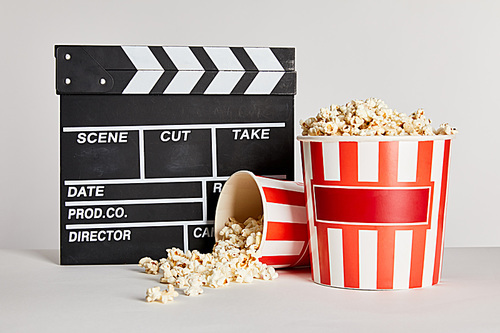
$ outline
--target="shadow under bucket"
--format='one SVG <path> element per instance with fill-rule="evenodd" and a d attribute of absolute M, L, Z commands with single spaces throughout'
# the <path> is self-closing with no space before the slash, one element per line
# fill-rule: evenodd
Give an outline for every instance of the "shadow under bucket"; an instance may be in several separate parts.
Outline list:
<path fill-rule="evenodd" d="M 215 215 L 215 240 L 221 239 L 219 233 L 230 216 L 243 223 L 248 217 L 256 218 L 263 215 L 263 226 L 262 239 L 259 249 L 262 255 L 259 260 L 268 265 L 278 268 L 309 265 L 307 219 L 303 184 L 290 181 L 286 181 L 257 176 L 248 171 L 238 171 L 227 180 L 220 194 Z"/>
<path fill-rule="evenodd" d="M 444 236 L 451 140 L 454 136 L 437 135 L 433 136 L 376 137 L 332 136 L 299 136 L 306 193 L 311 256 L 312 277 L 315 282 L 325 285 L 344 288 L 376 290 L 420 288 L 437 284 L 440 280 L 444 243 Z"/>

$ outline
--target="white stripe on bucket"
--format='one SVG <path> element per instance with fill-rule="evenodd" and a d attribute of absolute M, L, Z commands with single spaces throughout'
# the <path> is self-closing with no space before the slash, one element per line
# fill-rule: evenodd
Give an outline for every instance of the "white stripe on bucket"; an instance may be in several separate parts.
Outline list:
<path fill-rule="evenodd" d="M 325 180 L 340 181 L 340 172 L 339 149 L 339 142 L 325 142 L 322 146 L 323 150 L 324 170 L 324 174 Z"/>
<path fill-rule="evenodd" d="M 437 230 L 435 229 L 430 229 L 426 231 L 426 239 L 425 246 L 424 263 L 422 277 L 422 287 L 432 286 L 435 255 L 436 242 Z"/>
<path fill-rule="evenodd" d="M 431 180 L 441 182 L 442 175 L 443 169 L 444 147 L 444 140 L 437 140 L 433 142 L 432 170 L 431 171 Z"/>
<path fill-rule="evenodd" d="M 411 262 L 412 240 L 413 232 L 412 230 L 396 230 L 395 233 L 394 266 L 393 289 L 409 289 Z"/>
<path fill-rule="evenodd" d="M 426 233 L 426 237 L 424 261 L 422 284 L 422 286 L 431 286 L 433 281 L 434 268 L 436 251 L 436 246 L 437 230 L 440 198 L 444 147 L 444 141 L 433 141 L 432 169 L 431 170 L 431 179 L 434 183 L 433 194 L 432 212 L 430 229 Z"/>
<path fill-rule="evenodd" d="M 306 208 L 303 206 L 298 206 L 290 205 L 275 203 L 266 203 L 267 213 L 267 220 L 274 222 L 281 222 L 298 223 L 303 224 L 307 223 L 307 219 Z"/>
<path fill-rule="evenodd" d="M 398 182 L 416 182 L 417 167 L 418 147 L 418 141 L 399 141 L 398 167 Z"/>
<path fill-rule="evenodd" d="M 312 236 L 310 240 L 311 262 L 312 269 L 313 273 L 314 282 L 319 283 L 320 283 L 321 279 L 319 265 L 319 255 L 318 251 L 317 232 L 317 228 L 312 224 L 314 223 L 310 223 L 310 232 Z M 312 218 L 310 213 L 309 219 L 310 218 Z"/>
<path fill-rule="evenodd" d="M 378 230 L 360 230 L 359 233 L 359 289 L 377 289 L 377 254 L 378 234 Z"/>
<path fill-rule="evenodd" d="M 263 243 L 261 251 L 263 256 L 283 256 L 300 255 L 304 245 L 305 241 L 271 241 L 267 240 Z"/>
<path fill-rule="evenodd" d="M 307 202 L 305 207 L 309 207 L 312 209 L 306 209 L 309 222 L 308 225 L 309 229 L 310 237 L 309 247 L 311 256 L 311 265 L 313 278 L 315 283 L 320 283 L 320 279 L 319 258 L 318 250 L 317 229 L 314 225 L 314 212 L 312 208 L 313 207 L 311 179 L 308 177 L 312 177 L 312 168 L 310 146 L 310 142 L 301 142 L 303 150 L 304 179 L 305 191 L 307 193 L 306 198 Z"/>
<path fill-rule="evenodd" d="M 257 177 L 258 182 L 261 187 L 277 189 L 304 193 L 304 188 L 303 184 L 297 183 L 292 181 L 288 181 L 284 182 L 282 180 L 276 181 L 278 180 L 262 177 Z"/>
<path fill-rule="evenodd" d="M 328 231 L 329 260 L 330 268 L 330 284 L 334 286 L 344 287 L 344 266 L 342 233 L 342 229 L 333 228 L 329 228 Z"/>
<path fill-rule="evenodd" d="M 358 181 L 378 182 L 379 152 L 379 142 L 358 142 Z"/>
<path fill-rule="evenodd" d="M 441 247 L 440 251 L 441 251 L 440 257 L 441 259 L 439 264 L 438 281 L 439 283 L 441 276 L 442 266 L 443 262 L 444 246 L 444 237 L 446 226 L 447 206 L 448 200 L 444 200 L 443 215 L 443 222 L 442 231 L 441 238 L 442 236 L 441 243 Z M 449 169 L 446 175 L 447 182 L 446 183 L 447 187 L 445 190 L 447 194 L 448 192 L 449 180 Z M 451 156 L 451 140 L 450 142 L 450 152 L 448 156 L 448 167 L 450 162 Z M 443 156 L 442 160 L 444 165 L 444 144 L 445 142 L 443 140 Z"/>
<path fill-rule="evenodd" d="M 311 160 L 310 143 L 308 142 L 300 142 L 303 146 L 303 157 L 304 161 L 305 175 L 313 176 L 312 175 L 312 164 Z M 304 179 L 304 182 L 307 182 L 308 179 Z M 307 185 L 307 188 L 309 188 L 309 185 Z"/>

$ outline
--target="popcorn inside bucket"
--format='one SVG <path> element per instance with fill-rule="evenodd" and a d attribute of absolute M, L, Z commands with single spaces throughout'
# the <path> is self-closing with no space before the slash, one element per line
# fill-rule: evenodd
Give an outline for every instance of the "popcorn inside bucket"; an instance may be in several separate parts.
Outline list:
<path fill-rule="evenodd" d="M 215 216 L 215 237 L 216 241 L 222 238 L 220 232 L 226 224 L 228 218 L 233 218 L 237 221 L 244 221 L 249 217 L 262 217 L 265 213 L 265 209 L 261 192 L 253 174 L 247 171 L 241 171 L 232 175 L 225 184 L 220 194 Z"/>
<path fill-rule="evenodd" d="M 332 105 L 328 108 L 321 108 L 319 113 L 315 117 L 311 117 L 300 123 L 302 130 L 302 135 L 317 136 L 325 135 L 326 136 L 349 136 L 353 135 L 358 136 L 392 136 L 415 135 L 452 135 L 457 133 L 457 130 L 446 123 L 441 124 L 436 130 L 431 125 L 431 120 L 425 117 L 423 109 L 419 109 L 409 116 L 388 108 L 384 101 L 374 98 L 370 98 L 365 100 L 353 100 L 344 105 Z"/>

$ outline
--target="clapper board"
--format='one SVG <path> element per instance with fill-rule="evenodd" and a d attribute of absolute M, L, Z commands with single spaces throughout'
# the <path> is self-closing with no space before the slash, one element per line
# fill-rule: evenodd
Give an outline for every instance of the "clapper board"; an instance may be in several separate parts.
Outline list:
<path fill-rule="evenodd" d="M 294 176 L 294 96 L 296 92 L 295 48 L 242 47 L 122 46 L 62 46 L 55 46 L 56 68 L 56 89 L 60 99 L 60 246 L 61 264 L 112 264 L 135 263 L 143 256 L 164 257 L 166 248 L 175 247 L 210 252 L 214 242 L 213 223 L 218 196 L 225 181 L 237 170 L 250 170 L 256 174 L 291 180 Z"/>

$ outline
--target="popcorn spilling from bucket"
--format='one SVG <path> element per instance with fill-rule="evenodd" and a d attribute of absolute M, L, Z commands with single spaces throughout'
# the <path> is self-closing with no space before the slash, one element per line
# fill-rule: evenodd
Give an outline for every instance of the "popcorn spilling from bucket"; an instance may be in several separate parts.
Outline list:
<path fill-rule="evenodd" d="M 446 123 L 441 124 L 436 130 L 431 125 L 431 120 L 425 117 L 423 109 L 419 109 L 409 116 L 391 109 L 380 99 L 372 98 L 364 100 L 353 100 L 344 105 L 332 105 L 328 108 L 321 108 L 316 117 L 311 117 L 304 121 L 300 121 L 303 136 L 319 136 L 323 135 L 330 136 L 348 136 L 352 135 L 357 136 L 376 136 L 429 135 L 452 135 L 457 133 L 457 130 Z"/>
<path fill-rule="evenodd" d="M 167 284 L 167 289 L 163 292 L 159 286 L 147 290 L 146 302 L 157 302 L 166 303 L 172 300 L 175 295 L 172 291 L 176 288 L 184 289 L 184 294 L 188 296 L 196 296 L 203 293 L 203 287 L 219 288 L 227 285 L 232 282 L 241 283 L 251 283 L 254 279 L 273 280 L 279 277 L 274 268 L 260 262 L 258 258 L 261 256 L 259 248 L 262 237 L 263 221 L 262 217 L 255 219 L 250 217 L 243 224 L 230 217 L 220 232 L 221 239 L 216 242 L 211 253 L 203 254 L 196 250 L 184 252 L 177 248 L 167 249 L 167 257 L 159 260 L 154 260 L 148 257 L 143 257 L 138 264 L 145 269 L 145 273 L 156 275 L 163 272 L 160 282 Z"/>

